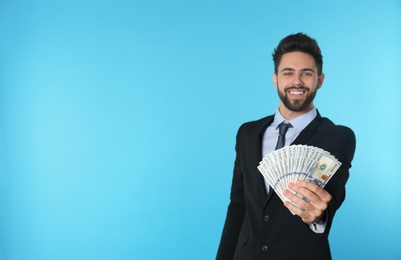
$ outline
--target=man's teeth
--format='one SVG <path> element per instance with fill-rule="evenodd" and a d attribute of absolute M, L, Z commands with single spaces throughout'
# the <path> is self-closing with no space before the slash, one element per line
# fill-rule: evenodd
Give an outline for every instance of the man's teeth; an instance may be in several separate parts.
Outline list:
<path fill-rule="evenodd" d="M 290 94 L 295 95 L 301 95 L 304 93 L 301 91 L 290 91 Z"/>

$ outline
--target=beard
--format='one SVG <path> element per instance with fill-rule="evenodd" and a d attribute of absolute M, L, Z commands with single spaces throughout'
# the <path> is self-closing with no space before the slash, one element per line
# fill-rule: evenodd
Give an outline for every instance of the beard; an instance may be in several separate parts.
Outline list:
<path fill-rule="evenodd" d="M 304 100 L 294 100 L 291 102 L 287 95 L 287 91 L 291 89 L 301 89 L 307 91 L 311 90 L 310 89 L 305 87 L 290 87 L 286 89 L 285 89 L 283 93 L 279 92 L 279 88 L 277 88 L 278 94 L 285 107 L 290 110 L 295 112 L 299 112 L 303 111 L 311 104 L 315 97 L 317 92 L 317 88 L 312 92 L 309 93 Z"/>

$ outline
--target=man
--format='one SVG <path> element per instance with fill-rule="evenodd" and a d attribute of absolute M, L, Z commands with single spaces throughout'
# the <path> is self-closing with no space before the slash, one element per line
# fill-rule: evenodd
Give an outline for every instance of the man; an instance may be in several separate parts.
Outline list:
<path fill-rule="evenodd" d="M 328 119 L 320 116 L 313 103 L 317 90 L 322 86 L 324 80 L 322 56 L 317 42 L 306 34 L 299 33 L 288 36 L 281 41 L 273 54 L 274 65 L 273 82 L 280 98 L 280 103 L 275 114 L 259 120 L 243 124 L 238 131 L 236 143 L 236 155 L 229 207 L 217 255 L 217 260 L 230 259 L 246 260 L 271 259 L 331 259 L 328 236 L 336 210 L 340 207 L 345 197 L 345 188 L 355 149 L 355 136 L 352 130 L 344 126 L 336 125 Z M 340 167 L 323 189 L 312 183 L 303 181 L 290 184 L 288 188 L 303 196 L 297 197 L 287 190 L 285 194 L 288 199 L 301 207 L 299 208 L 288 202 L 283 203 L 257 169 L 259 163 L 265 155 L 275 150 L 279 132 L 278 126 L 282 123 L 290 124 L 285 136 L 285 145 L 302 144 L 321 148 L 331 153 L 342 163 Z"/>

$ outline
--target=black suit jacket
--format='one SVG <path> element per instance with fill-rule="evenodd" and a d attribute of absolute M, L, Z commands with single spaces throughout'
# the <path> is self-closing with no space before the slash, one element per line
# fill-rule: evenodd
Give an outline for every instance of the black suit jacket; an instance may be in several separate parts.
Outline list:
<path fill-rule="evenodd" d="M 340 168 L 325 186 L 326 190 L 333 196 L 326 212 L 328 222 L 324 233 L 318 234 L 312 231 L 308 224 L 304 223 L 300 217 L 291 214 L 277 195 L 273 192 L 266 194 L 263 177 L 257 168 L 262 158 L 262 138 L 266 129 L 273 121 L 274 115 L 259 120 L 243 124 L 238 131 L 236 143 L 236 157 L 230 197 L 230 202 L 224 227 L 217 255 L 217 260 L 236 259 L 242 260 L 275 259 L 331 259 L 331 255 L 328 240 L 328 236 L 336 210 L 340 207 L 345 197 L 345 185 L 348 179 L 356 143 L 355 136 L 352 130 L 344 126 L 335 125 L 329 119 L 321 117 L 319 113 L 317 117 L 303 130 L 292 144 L 304 144 L 319 147 L 328 151 L 338 159 L 342 164 Z"/>

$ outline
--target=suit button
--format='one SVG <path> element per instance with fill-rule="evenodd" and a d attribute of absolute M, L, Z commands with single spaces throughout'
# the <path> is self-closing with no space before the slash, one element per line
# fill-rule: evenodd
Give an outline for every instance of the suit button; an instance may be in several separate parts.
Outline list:
<path fill-rule="evenodd" d="M 269 215 L 265 215 L 264 217 L 264 221 L 267 221 L 265 222 L 269 221 Z"/>
<path fill-rule="evenodd" d="M 264 245 L 263 247 L 262 245 L 262 251 L 267 251 L 268 247 L 269 246 Z"/>

